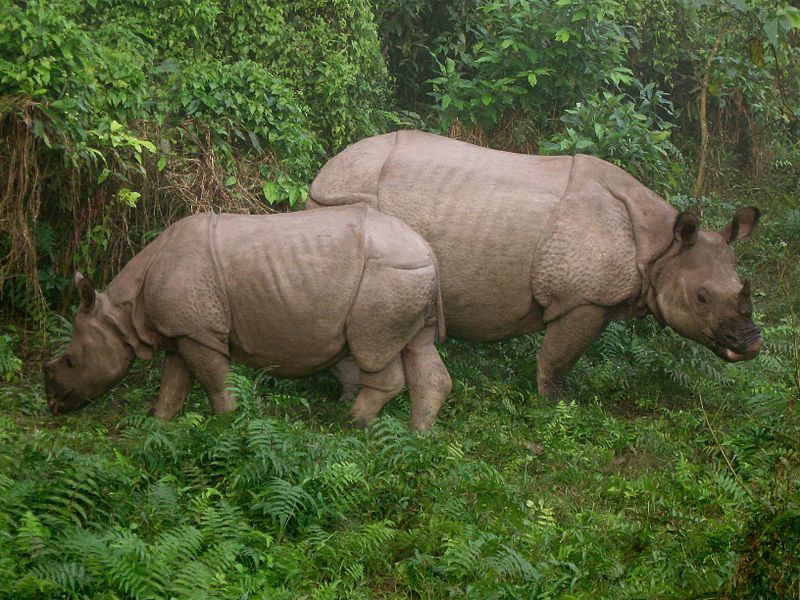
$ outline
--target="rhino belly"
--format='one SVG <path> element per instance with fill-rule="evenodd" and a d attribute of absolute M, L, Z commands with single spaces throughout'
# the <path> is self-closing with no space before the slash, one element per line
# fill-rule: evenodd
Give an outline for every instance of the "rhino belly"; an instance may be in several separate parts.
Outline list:
<path fill-rule="evenodd" d="M 343 207 L 326 210 L 255 217 L 221 214 L 218 230 L 219 259 L 224 277 L 230 315 L 230 348 L 233 359 L 258 368 L 268 368 L 277 376 L 302 376 L 324 368 L 342 354 L 346 346 L 345 323 L 360 282 L 364 261 L 363 238 L 364 209 Z"/>

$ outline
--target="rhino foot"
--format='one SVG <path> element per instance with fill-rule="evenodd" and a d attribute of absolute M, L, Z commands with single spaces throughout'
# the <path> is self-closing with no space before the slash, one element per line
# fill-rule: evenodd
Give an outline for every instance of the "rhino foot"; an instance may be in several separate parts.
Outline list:
<path fill-rule="evenodd" d="M 556 401 L 564 396 L 564 376 L 602 331 L 606 322 L 606 308 L 590 305 L 583 305 L 576 308 L 557 319 L 548 323 L 543 341 L 537 359 L 537 384 L 539 395 L 547 400 Z"/>
<path fill-rule="evenodd" d="M 340 402 L 350 403 L 354 401 L 360 391 L 359 374 L 359 368 L 352 354 L 349 354 L 330 368 L 331 373 L 335 376 L 342 386 L 342 392 L 338 400 Z"/>

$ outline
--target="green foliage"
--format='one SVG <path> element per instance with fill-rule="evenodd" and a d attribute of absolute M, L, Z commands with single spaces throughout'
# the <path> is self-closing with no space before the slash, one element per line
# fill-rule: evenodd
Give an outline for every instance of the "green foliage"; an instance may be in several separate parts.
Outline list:
<path fill-rule="evenodd" d="M 370 6 L 366 0 L 255 2 L 251 0 L 164 3 L 159 0 L 38 1 L 2 4 L 0 16 L 0 151 L 15 158 L 1 163 L 2 179 L 14 182 L 0 212 L 0 244 L 7 256 L 0 265 L 4 289 L 20 313 L 40 321 L 42 301 L 64 300 L 66 276 L 74 267 L 106 274 L 140 245 L 147 233 L 190 211 L 220 209 L 259 212 L 302 205 L 309 182 L 326 157 L 357 139 L 380 132 L 386 124 L 387 75 Z M 94 237 L 98 226 L 110 233 L 102 245 L 103 260 L 74 247 L 78 240 Z M 37 232 L 54 231 L 56 239 L 76 240 L 56 253 Z M 15 275 L 23 281 L 7 283 Z"/>
<path fill-rule="evenodd" d="M 653 84 L 641 87 L 638 99 L 634 101 L 626 94 L 614 94 L 610 92 L 592 94 L 571 109 L 567 109 L 561 119 L 566 126 L 565 132 L 557 134 L 549 141 L 541 144 L 540 151 L 544 154 L 570 154 L 583 153 L 609 160 L 635 174 L 645 181 L 662 181 L 666 175 L 676 175 L 680 173 L 680 153 L 669 140 L 673 126 L 665 117 L 672 114 L 672 105 L 661 92 L 655 89 Z"/>
<path fill-rule="evenodd" d="M 17 338 L 12 334 L 0 334 L 0 380 L 7 381 L 12 381 L 17 377 L 22 367 L 22 361 L 15 355 L 13 347 Z"/>
<path fill-rule="evenodd" d="M 106 401 L 71 417 L 45 417 L 42 396 L 1 394 L 0 443 L 10 450 L 0 458 L 0 596 L 12 598 L 88 597 L 104 593 L 127 597 L 293 597 L 370 598 L 383 589 L 386 597 L 550 597 L 601 598 L 709 595 L 795 594 L 800 584 L 796 561 L 796 506 L 800 500 L 798 422 L 790 406 L 800 391 L 792 388 L 792 327 L 766 327 L 767 349 L 753 364 L 723 367 L 710 352 L 646 322 L 612 325 L 572 373 L 572 398 L 552 406 L 536 397 L 531 357 L 537 341 L 527 337 L 502 344 L 472 345 L 451 341 L 442 348 L 456 387 L 434 431 L 421 436 L 407 430 L 408 401 L 398 399 L 366 432 L 342 430 L 337 423 L 347 410 L 326 399 L 336 392 L 324 378 L 293 384 L 237 367 L 227 381 L 241 402 L 238 413 L 210 418 L 203 394 L 192 394 L 185 413 L 169 424 L 145 416 L 155 394 L 155 376 L 120 391 L 111 403 L 125 399 L 127 416 L 119 418 Z M 706 427 L 696 396 L 701 395 L 714 433 Z"/>
<path fill-rule="evenodd" d="M 556 114 L 598 88 L 613 87 L 632 82 L 631 72 L 623 64 L 628 43 L 619 24 L 621 5 L 615 0 L 584 2 L 577 0 L 561 0 L 555 3 L 536 0 L 509 0 L 482 4 L 467 25 L 467 36 L 458 48 L 442 48 L 438 57 L 439 76 L 433 79 L 433 94 L 445 128 L 457 117 L 462 121 L 491 128 L 512 112 L 518 112 L 542 126 L 550 115 Z"/>

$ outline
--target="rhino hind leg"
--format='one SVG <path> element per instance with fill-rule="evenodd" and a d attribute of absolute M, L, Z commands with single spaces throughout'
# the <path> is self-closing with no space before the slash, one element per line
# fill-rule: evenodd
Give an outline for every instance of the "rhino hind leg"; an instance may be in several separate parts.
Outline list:
<path fill-rule="evenodd" d="M 344 403 L 353 401 L 358 394 L 360 389 L 359 376 L 359 368 L 357 362 L 352 354 L 348 354 L 329 369 L 342 386 L 342 392 L 338 400 L 339 402 Z"/>
<path fill-rule="evenodd" d="M 169 420 L 176 416 L 182 408 L 195 379 L 181 355 L 176 352 L 167 352 L 162 372 L 162 376 L 158 401 L 150 411 L 151 415 L 165 420 Z"/>
<path fill-rule="evenodd" d="M 405 378 L 399 353 L 386 367 L 376 372 L 359 371 L 360 390 L 349 412 L 349 416 L 356 426 L 363 428 L 376 418 L 382 407 L 400 393 L 405 385 Z"/>
<path fill-rule="evenodd" d="M 201 385 L 209 398 L 214 413 L 219 414 L 236 409 L 236 403 L 231 392 L 226 389 L 225 379 L 229 371 L 228 357 L 219 352 L 188 338 L 183 337 L 177 341 L 178 350 L 189 369 Z"/>
<path fill-rule="evenodd" d="M 599 335 L 605 327 L 607 310 L 602 307 L 583 304 L 557 319 L 548 323 L 542 345 L 537 357 L 537 384 L 539 395 L 550 400 L 554 400 L 563 394 L 563 380 L 566 373 Z"/>
<path fill-rule="evenodd" d="M 419 431 L 431 428 L 442 405 L 447 399 L 452 387 L 452 381 L 435 347 L 436 326 L 428 326 L 419 331 L 416 335 L 402 351 L 402 357 L 405 379 L 408 386 L 411 406 L 411 428 Z"/>

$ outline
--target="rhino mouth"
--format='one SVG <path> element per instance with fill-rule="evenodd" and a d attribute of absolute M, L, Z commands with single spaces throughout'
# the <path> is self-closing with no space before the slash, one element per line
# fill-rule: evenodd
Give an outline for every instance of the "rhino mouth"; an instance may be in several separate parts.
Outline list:
<path fill-rule="evenodd" d="M 754 359 L 763 346 L 764 342 L 761 331 L 758 327 L 751 327 L 745 332 L 739 331 L 734 334 L 727 332 L 719 333 L 712 342 L 712 347 L 719 356 L 728 362 L 737 362 Z"/>
<path fill-rule="evenodd" d="M 56 416 L 77 410 L 87 404 L 88 400 L 70 389 L 57 389 L 53 384 L 45 385 L 45 395 L 50 412 Z"/>

